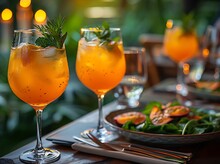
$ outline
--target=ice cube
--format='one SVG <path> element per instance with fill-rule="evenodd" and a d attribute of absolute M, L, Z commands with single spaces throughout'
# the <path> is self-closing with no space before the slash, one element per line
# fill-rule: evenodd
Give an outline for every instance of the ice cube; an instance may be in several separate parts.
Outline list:
<path fill-rule="evenodd" d="M 90 46 L 96 46 L 100 44 L 99 40 L 95 39 L 97 40 L 93 40 L 86 43 L 88 44 L 85 45 Z"/>
<path fill-rule="evenodd" d="M 55 55 L 56 53 L 56 47 L 49 47 L 45 48 L 43 52 L 44 52 L 43 55 L 45 57 L 51 57 Z"/>
<path fill-rule="evenodd" d="M 99 45 L 99 40 L 97 39 L 88 41 L 87 42 L 85 38 L 81 38 L 80 42 L 78 43 L 82 46 L 95 46 Z"/>
<path fill-rule="evenodd" d="M 21 56 L 21 60 L 24 66 L 26 66 L 29 62 L 30 64 L 30 59 L 29 55 L 31 54 L 30 51 L 31 48 L 30 45 L 26 44 L 27 43 L 23 43 L 21 44 L 20 44 L 17 50 L 18 54 L 22 55 Z"/>
<path fill-rule="evenodd" d="M 27 46 L 29 44 L 27 43 L 21 43 L 16 47 L 18 48 L 22 48 L 23 46 Z"/>

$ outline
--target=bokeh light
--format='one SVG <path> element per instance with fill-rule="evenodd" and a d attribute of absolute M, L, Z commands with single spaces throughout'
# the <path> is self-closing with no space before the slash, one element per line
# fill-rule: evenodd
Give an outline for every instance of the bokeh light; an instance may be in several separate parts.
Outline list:
<path fill-rule="evenodd" d="M 183 66 L 183 72 L 185 75 L 189 74 L 190 69 L 190 65 L 186 63 L 184 63 Z"/>
<path fill-rule="evenodd" d="M 35 14 L 35 16 L 34 17 L 36 22 L 41 23 L 45 21 L 47 16 L 45 11 L 41 9 L 39 9 Z"/>
<path fill-rule="evenodd" d="M 170 29 L 173 27 L 173 20 L 169 19 L 168 21 L 167 19 L 166 26 L 169 30 Z"/>
<path fill-rule="evenodd" d="M 202 53 L 204 57 L 208 57 L 209 55 L 209 49 L 205 48 L 202 50 Z"/>
<path fill-rule="evenodd" d="M 1 14 L 1 16 L 2 20 L 7 21 L 11 19 L 13 14 L 11 10 L 7 8 L 3 10 Z"/>
<path fill-rule="evenodd" d="M 26 8 L 30 6 L 31 2 L 31 0 L 20 0 L 20 6 Z"/>

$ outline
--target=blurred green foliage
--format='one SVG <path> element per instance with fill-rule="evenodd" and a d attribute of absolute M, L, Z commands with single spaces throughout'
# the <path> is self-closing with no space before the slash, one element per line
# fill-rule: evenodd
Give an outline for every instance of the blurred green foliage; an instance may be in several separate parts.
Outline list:
<path fill-rule="evenodd" d="M 125 46 L 139 46 L 138 38 L 140 34 L 145 33 L 163 34 L 165 29 L 165 24 L 168 19 L 180 19 L 184 14 L 184 6 L 182 0 L 124 0 L 108 2 L 103 2 L 100 0 L 91 1 L 69 0 L 60 1 L 62 0 L 49 0 L 44 2 L 40 1 L 33 1 L 32 4 L 34 10 L 41 8 L 45 9 L 48 13 L 49 18 L 55 17 L 59 14 L 66 16 L 66 20 L 64 30 L 68 32 L 68 36 L 65 44 L 69 63 L 70 75 L 70 79 L 69 84 L 64 94 L 57 100 L 49 105 L 45 110 L 43 114 L 43 134 L 46 134 L 55 129 L 71 121 L 76 119 L 85 114 L 97 108 L 97 100 L 96 95 L 89 90 L 80 83 L 76 75 L 75 68 L 75 61 L 77 50 L 77 46 L 80 35 L 79 31 L 82 26 L 91 25 L 91 26 L 100 25 L 104 19 L 100 18 L 101 19 L 86 18 L 83 12 L 87 6 L 104 5 L 109 5 L 116 7 L 118 11 L 118 17 L 105 19 L 112 26 L 116 26 L 121 27 L 122 31 L 123 41 Z M 9 87 L 7 81 L 7 67 L 9 55 L 9 51 L 3 53 L 0 51 L 1 64 L 0 65 L 0 146 L 0 156 L 5 154 L 35 139 L 36 133 L 35 114 L 32 108 L 14 96 Z M 200 35 L 203 33 L 207 25 L 213 23 L 217 15 L 219 3 L 217 0 L 213 0 L 211 1 L 199 1 L 197 7 L 193 9 L 197 23 L 197 30 Z M 106 94 L 105 103 L 107 103 L 114 100 L 113 91 Z M 11 7 L 15 14 L 17 1 L 11 2 Z M 53 10 L 52 6 L 57 10 Z M 16 21 L 14 26 L 16 27 Z"/>

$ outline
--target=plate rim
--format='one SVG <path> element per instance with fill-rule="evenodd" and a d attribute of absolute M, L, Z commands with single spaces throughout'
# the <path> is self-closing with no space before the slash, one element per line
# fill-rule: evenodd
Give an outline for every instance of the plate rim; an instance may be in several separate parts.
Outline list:
<path fill-rule="evenodd" d="M 204 90 L 202 90 L 202 91 L 197 88 L 187 85 L 187 87 L 189 91 L 190 92 L 196 94 L 196 95 L 204 98 L 213 99 L 220 99 L 220 91 L 219 93 L 215 92 L 211 92 Z M 209 97 L 210 96 L 212 97 Z"/>

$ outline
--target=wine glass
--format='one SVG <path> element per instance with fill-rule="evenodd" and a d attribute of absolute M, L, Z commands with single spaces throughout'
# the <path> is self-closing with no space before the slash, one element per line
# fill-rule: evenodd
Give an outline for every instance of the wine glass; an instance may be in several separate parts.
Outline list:
<path fill-rule="evenodd" d="M 102 108 L 103 102 L 104 97 L 107 92 L 117 86 L 122 79 L 125 73 L 125 59 L 123 49 L 123 45 L 122 41 L 120 28 L 110 28 L 109 30 L 94 28 L 81 28 L 81 38 L 78 44 L 78 49 L 76 61 L 76 72 L 79 79 L 82 83 L 96 94 L 98 98 L 98 102 L 99 116 L 97 129 L 91 130 L 91 134 L 92 133 L 103 142 L 112 140 L 116 138 L 116 134 L 107 130 L 104 125 Z M 107 38 L 99 38 L 103 33 Z"/>
<path fill-rule="evenodd" d="M 42 116 L 42 112 L 47 105 L 59 97 L 64 91 L 67 86 L 69 78 L 69 74 L 68 63 L 67 61 L 65 47 L 58 49 L 54 47 L 50 47 L 44 48 L 37 46 L 34 44 L 37 38 L 41 36 L 40 32 L 35 29 L 29 29 L 25 30 L 15 30 L 11 50 L 8 69 L 8 80 L 10 87 L 16 96 L 26 103 L 30 105 L 34 109 L 36 113 L 37 133 L 37 141 L 36 146 L 34 149 L 26 151 L 20 155 L 20 161 L 27 163 L 50 163 L 55 161 L 60 158 L 60 153 L 56 150 L 45 148 L 43 146 L 41 138 Z"/>
<path fill-rule="evenodd" d="M 199 106 L 203 106 L 208 105 L 210 109 L 210 107 L 214 106 L 219 102 L 220 94 L 220 50 L 219 52 L 220 44 L 220 30 L 216 27 L 212 26 L 208 26 L 201 40 L 199 56 L 188 61 L 184 64 L 187 71 L 184 72 L 184 78 L 183 82 L 185 86 L 186 91 L 186 95 L 179 94 L 179 100 L 187 105 Z"/>
<path fill-rule="evenodd" d="M 184 63 L 197 55 L 199 49 L 199 45 L 198 41 L 197 36 L 194 30 L 188 31 L 184 31 L 183 27 L 179 25 L 173 25 L 173 21 L 168 19 L 167 24 L 167 28 L 165 32 L 164 41 L 164 47 L 165 55 L 169 56 L 173 61 L 177 63 L 178 67 L 177 74 L 177 80 L 176 91 L 177 93 L 181 93 L 183 95 L 187 94 L 186 89 L 183 84 L 184 75 L 183 73 L 185 68 L 184 67 Z"/>

